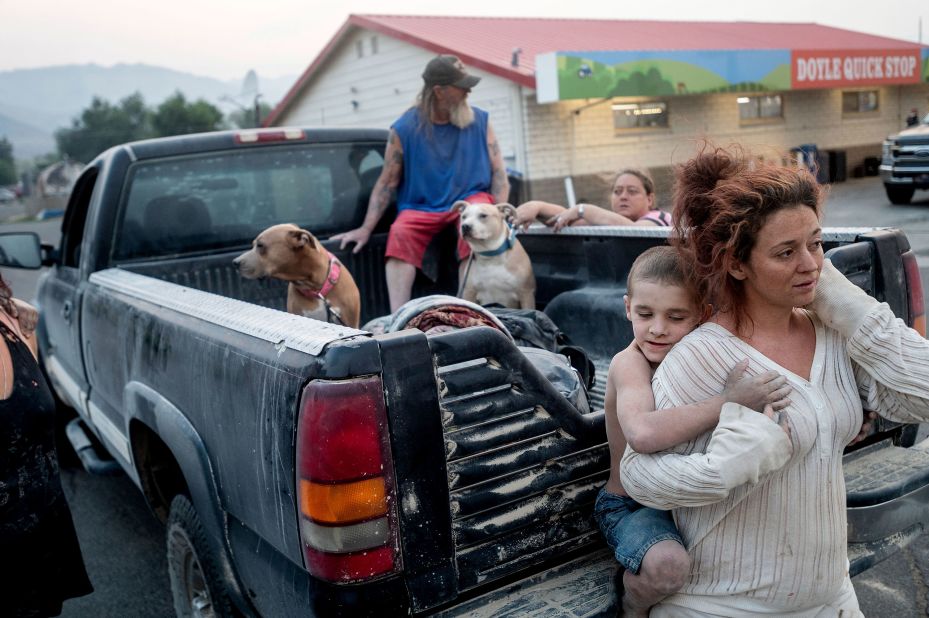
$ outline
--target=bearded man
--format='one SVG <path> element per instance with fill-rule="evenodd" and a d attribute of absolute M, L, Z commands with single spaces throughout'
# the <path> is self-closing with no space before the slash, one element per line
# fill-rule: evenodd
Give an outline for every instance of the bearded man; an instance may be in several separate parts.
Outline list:
<path fill-rule="evenodd" d="M 332 237 L 341 241 L 341 248 L 354 241 L 353 253 L 358 253 L 365 244 L 392 200 L 396 195 L 398 214 L 388 233 L 385 270 L 391 311 L 395 311 L 410 299 L 417 269 L 422 267 L 423 254 L 433 237 L 449 225 L 458 225 L 458 213 L 451 211 L 451 206 L 458 200 L 480 203 L 500 203 L 508 200 L 509 186 L 501 152 L 486 111 L 469 105 L 466 97 L 481 78 L 468 73 L 458 58 L 451 55 L 440 55 L 429 61 L 422 75 L 424 83 L 415 104 L 392 125 L 386 148 L 384 167 L 372 191 L 365 219 L 360 227 Z M 459 237 L 457 251 L 462 265 L 470 252 L 468 245 Z"/>

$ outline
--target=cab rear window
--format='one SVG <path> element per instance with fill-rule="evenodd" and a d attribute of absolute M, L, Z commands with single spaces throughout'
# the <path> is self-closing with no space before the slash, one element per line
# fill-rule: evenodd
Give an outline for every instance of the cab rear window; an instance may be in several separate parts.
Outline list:
<path fill-rule="evenodd" d="M 129 260 L 237 247 L 249 244 L 261 230 L 278 223 L 293 223 L 323 237 L 356 227 L 363 218 L 370 192 L 383 164 L 383 143 L 353 143 L 280 146 L 242 149 L 135 163 L 130 173 L 114 242 L 114 260 Z"/>

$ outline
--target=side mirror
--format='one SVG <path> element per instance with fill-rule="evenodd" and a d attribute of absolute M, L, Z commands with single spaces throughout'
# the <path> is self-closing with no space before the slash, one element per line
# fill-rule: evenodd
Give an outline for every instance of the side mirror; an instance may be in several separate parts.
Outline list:
<path fill-rule="evenodd" d="M 39 235 L 33 232 L 9 232 L 0 234 L 0 266 L 31 269 L 39 269 L 43 264 Z"/>

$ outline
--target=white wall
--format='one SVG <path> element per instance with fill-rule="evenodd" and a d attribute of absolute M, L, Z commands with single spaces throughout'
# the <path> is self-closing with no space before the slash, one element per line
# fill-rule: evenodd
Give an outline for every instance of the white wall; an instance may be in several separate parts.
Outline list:
<path fill-rule="evenodd" d="M 341 45 L 333 51 L 305 90 L 299 94 L 277 121 L 276 125 L 362 127 L 387 128 L 412 104 L 422 85 L 421 73 L 434 53 L 400 40 L 367 30 L 357 29 L 347 35 Z M 517 99 L 514 95 L 516 83 L 468 66 L 469 71 L 482 78 L 469 97 L 472 104 L 487 110 L 504 155 L 512 165 L 517 155 L 511 107 Z M 376 38 L 377 52 L 372 52 L 372 37 Z M 358 57 L 357 42 L 361 43 L 363 54 Z M 351 104 L 353 100 L 358 102 L 357 108 Z"/>

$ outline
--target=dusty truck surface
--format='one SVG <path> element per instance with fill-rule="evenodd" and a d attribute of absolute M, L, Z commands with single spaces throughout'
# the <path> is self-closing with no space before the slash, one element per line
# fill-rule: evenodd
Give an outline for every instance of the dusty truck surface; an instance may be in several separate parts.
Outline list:
<path fill-rule="evenodd" d="M 589 616 L 615 612 L 612 585 L 613 561 L 591 519 L 592 503 L 610 465 L 603 424 L 603 386 L 610 357 L 632 339 L 622 300 L 630 262 L 646 248 L 667 241 L 667 230 L 635 228 L 532 229 L 520 237 L 534 264 L 538 306 L 593 359 L 597 374 L 588 414 L 571 405 L 526 359 L 504 332 L 483 326 L 430 336 L 414 329 L 378 335 L 284 313 L 286 287 L 281 281 L 240 278 L 232 261 L 264 227 L 287 220 L 310 230 L 349 267 L 362 292 L 362 322 L 388 312 L 383 255 L 390 213 L 360 254 L 341 251 L 328 237 L 359 225 L 381 164 L 386 131 L 290 129 L 206 134 L 133 143 L 112 148 L 87 166 L 69 199 L 60 246 L 41 249 L 49 270 L 39 285 L 41 358 L 58 396 L 78 413 L 69 430 L 90 469 L 119 466 L 134 480 L 156 516 L 165 521 L 172 591 L 178 615 L 521 615 Z M 923 532 L 929 514 L 929 449 L 913 445 L 916 426 L 879 423 L 871 436 L 846 455 L 851 565 L 855 574 L 888 556 Z M 918 268 L 905 236 L 899 230 L 839 229 L 824 231 L 825 246 L 836 265 L 910 324 L 925 328 Z M 0 264 L 37 267 L 41 256 L 35 235 L 0 235 Z M 457 285 L 455 262 L 439 253 L 433 279 L 417 279 L 415 294 L 454 293 Z"/>

